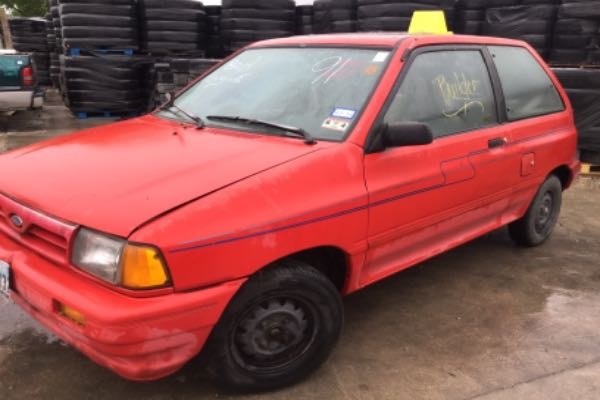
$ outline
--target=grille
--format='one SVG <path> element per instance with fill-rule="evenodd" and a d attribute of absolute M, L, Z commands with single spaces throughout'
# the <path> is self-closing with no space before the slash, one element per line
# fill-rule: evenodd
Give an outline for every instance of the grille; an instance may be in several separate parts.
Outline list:
<path fill-rule="evenodd" d="M 24 206 L 13 200 L 3 195 L 0 195 L 0 233 L 5 235 L 27 248 L 56 263 L 63 264 L 68 264 L 68 252 L 71 239 L 76 228 L 76 226 L 53 218 L 34 210 Z M 11 220 L 12 215 L 17 215 L 23 222 L 22 227 L 17 227 Z"/>

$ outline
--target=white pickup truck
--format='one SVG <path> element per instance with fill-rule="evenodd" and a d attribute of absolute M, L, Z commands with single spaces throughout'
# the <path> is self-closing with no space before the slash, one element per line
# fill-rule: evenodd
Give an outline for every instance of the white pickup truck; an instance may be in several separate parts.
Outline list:
<path fill-rule="evenodd" d="M 35 69 L 31 55 L 20 53 L 14 50 L 6 50 L 0 49 L 0 112 L 25 110 L 38 108 L 42 107 L 44 93 L 42 89 L 38 88 Z"/>

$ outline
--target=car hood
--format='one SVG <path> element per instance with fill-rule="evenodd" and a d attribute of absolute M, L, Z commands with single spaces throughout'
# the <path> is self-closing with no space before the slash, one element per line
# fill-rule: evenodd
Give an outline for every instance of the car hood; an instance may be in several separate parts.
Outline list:
<path fill-rule="evenodd" d="M 303 141 L 205 128 L 200 130 L 150 116 L 91 129 L 58 138 L 4 154 L 0 158 L 0 191 L 23 204 L 58 218 L 124 237 L 128 236 L 138 227 L 147 221 L 186 203 L 268 169 L 317 150 L 319 146 L 308 146 Z"/>

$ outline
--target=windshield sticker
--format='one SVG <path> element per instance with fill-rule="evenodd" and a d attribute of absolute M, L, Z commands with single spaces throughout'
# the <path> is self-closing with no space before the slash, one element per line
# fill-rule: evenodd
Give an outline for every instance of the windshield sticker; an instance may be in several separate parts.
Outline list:
<path fill-rule="evenodd" d="M 379 69 L 376 65 L 371 64 L 365 68 L 364 73 L 365 75 L 370 76 L 376 75 L 378 73 Z"/>
<path fill-rule="evenodd" d="M 387 58 L 389 54 L 389 52 L 378 52 L 374 57 L 372 61 L 372 62 L 376 63 L 380 63 L 384 62 Z"/>
<path fill-rule="evenodd" d="M 333 118 L 327 118 L 322 125 L 322 128 L 345 132 L 350 125 L 350 121 Z"/>
<path fill-rule="evenodd" d="M 355 117 L 357 112 L 355 110 L 343 108 L 335 108 L 333 112 L 330 115 L 331 117 L 347 119 L 351 120 Z"/>

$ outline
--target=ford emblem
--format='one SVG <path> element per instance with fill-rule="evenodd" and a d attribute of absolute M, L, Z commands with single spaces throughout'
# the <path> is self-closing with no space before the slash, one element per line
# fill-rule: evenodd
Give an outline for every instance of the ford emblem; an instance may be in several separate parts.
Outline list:
<path fill-rule="evenodd" d="M 24 223 L 23 219 L 19 216 L 15 214 L 14 214 L 10 216 L 10 220 L 14 226 L 18 228 L 22 228 Z"/>

